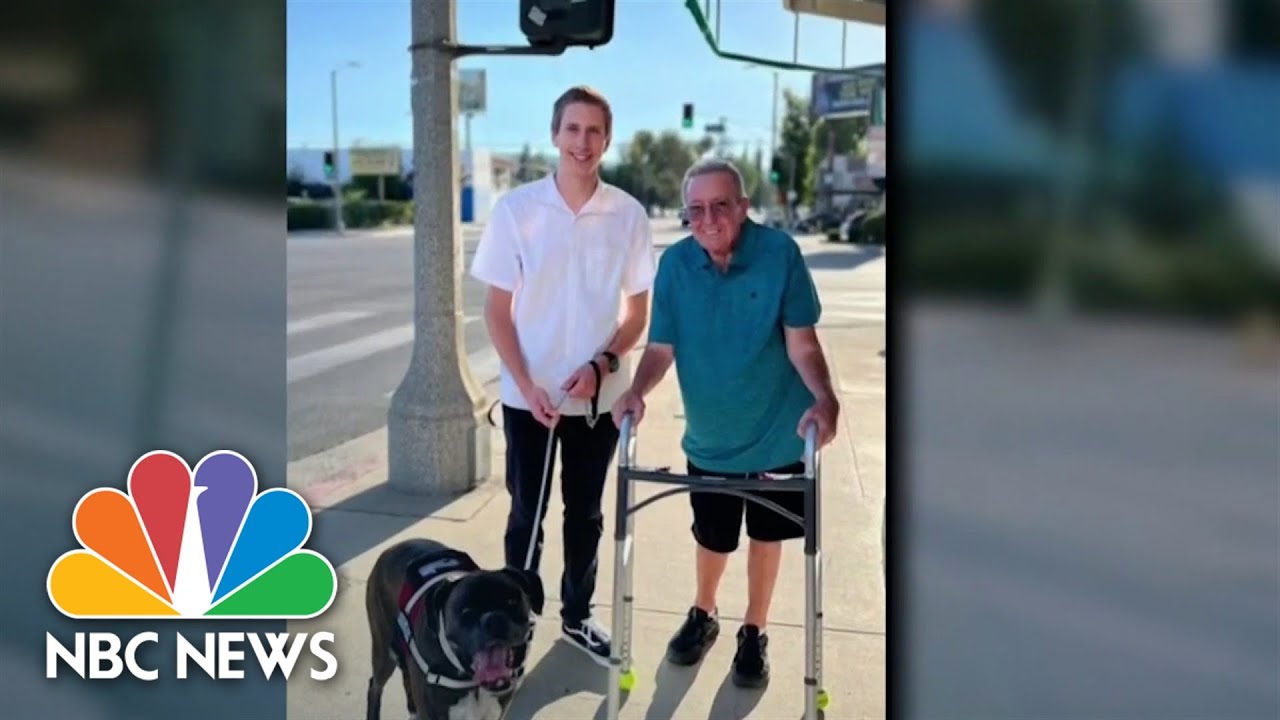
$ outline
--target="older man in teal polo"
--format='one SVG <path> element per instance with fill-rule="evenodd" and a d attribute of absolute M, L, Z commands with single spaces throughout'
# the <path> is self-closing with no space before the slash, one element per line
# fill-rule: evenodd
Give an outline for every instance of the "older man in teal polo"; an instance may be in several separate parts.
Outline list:
<path fill-rule="evenodd" d="M 655 280 L 649 339 L 631 385 L 612 408 L 616 423 L 629 411 L 637 424 L 644 418 L 644 399 L 674 362 L 687 420 L 682 445 L 690 475 L 734 478 L 763 473 L 803 473 L 804 427 L 816 422 L 820 446 L 834 438 L 839 409 L 815 327 L 822 311 L 815 287 L 796 241 L 786 233 L 751 221 L 740 172 L 729 162 L 708 159 L 688 169 L 682 186 L 692 233 L 663 252 Z M 737 549 L 744 517 L 748 538 L 748 606 L 733 663 L 733 681 L 740 687 L 763 687 L 768 681 L 766 621 L 780 565 L 782 541 L 803 537 L 803 528 L 772 510 L 729 494 L 690 492 L 696 546 L 696 595 L 685 621 L 668 645 L 668 659 L 678 665 L 698 663 L 719 635 L 716 593 L 730 554 Z M 760 494 L 803 518 L 803 494 L 791 492 Z"/>

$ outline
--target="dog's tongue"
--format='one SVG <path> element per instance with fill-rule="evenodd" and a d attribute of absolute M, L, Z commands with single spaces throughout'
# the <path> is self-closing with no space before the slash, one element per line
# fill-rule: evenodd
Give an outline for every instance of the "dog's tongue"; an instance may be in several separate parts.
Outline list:
<path fill-rule="evenodd" d="M 509 676 L 508 662 L 508 649 L 500 647 L 479 652 L 474 656 L 472 664 L 475 680 L 483 683 L 497 681 Z"/>

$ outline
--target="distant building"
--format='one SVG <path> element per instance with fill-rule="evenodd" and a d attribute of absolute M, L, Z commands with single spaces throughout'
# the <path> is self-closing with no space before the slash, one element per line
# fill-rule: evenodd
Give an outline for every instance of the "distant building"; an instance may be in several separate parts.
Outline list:
<path fill-rule="evenodd" d="M 473 148 L 473 163 L 469 165 L 465 150 L 459 153 L 459 166 L 460 214 L 464 222 L 485 222 L 496 199 L 514 185 L 517 162 L 508 157 L 495 154 L 485 148 Z M 324 184 L 328 182 L 324 174 L 324 158 L 327 148 L 293 148 L 286 151 L 286 176 L 296 178 L 307 184 Z M 345 148 L 339 150 L 337 161 L 338 176 L 343 184 L 351 182 L 349 151 Z M 413 175 L 413 148 L 402 148 L 402 178 L 410 182 Z M 477 172 L 468 170 L 473 165 Z"/>

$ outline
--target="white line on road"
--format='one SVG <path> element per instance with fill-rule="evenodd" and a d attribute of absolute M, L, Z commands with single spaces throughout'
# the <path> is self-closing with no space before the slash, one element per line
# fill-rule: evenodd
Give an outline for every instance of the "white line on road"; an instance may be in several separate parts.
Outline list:
<path fill-rule="evenodd" d="M 324 328 L 373 316 L 374 312 L 362 311 L 340 311 L 315 316 L 287 324 L 287 335 L 291 335 L 312 330 Z"/>
<path fill-rule="evenodd" d="M 840 311 L 830 312 L 824 310 L 819 322 L 819 326 L 825 325 L 833 321 L 867 321 L 882 322 L 887 318 L 883 312 L 875 313 L 841 312 Z"/>
<path fill-rule="evenodd" d="M 487 384 L 494 381 L 499 377 L 500 369 L 500 360 L 494 348 L 490 347 L 468 354 L 468 361 L 473 377 L 482 384 Z M 386 392 L 384 397 L 389 398 L 394 394 L 394 389 Z"/>
<path fill-rule="evenodd" d="M 414 325 L 410 323 L 361 337 L 350 341 L 301 355 L 287 360 L 287 383 L 291 384 L 348 363 L 412 342 L 414 337 Z"/>
<path fill-rule="evenodd" d="M 320 349 L 287 359 L 287 383 L 292 384 L 338 367 L 361 360 L 374 354 L 412 343 L 414 338 L 414 327 L 412 322 L 360 337 L 346 342 Z M 467 325 L 483 320 L 478 317 L 468 317 L 463 320 Z"/>

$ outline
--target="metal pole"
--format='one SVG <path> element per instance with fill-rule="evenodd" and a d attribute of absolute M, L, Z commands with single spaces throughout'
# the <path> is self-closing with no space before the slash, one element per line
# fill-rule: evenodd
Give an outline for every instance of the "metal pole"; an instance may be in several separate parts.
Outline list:
<path fill-rule="evenodd" d="M 335 214 L 334 225 L 335 230 L 340 233 L 344 232 L 343 213 L 343 203 L 341 187 L 339 148 L 337 83 L 338 70 L 334 67 L 331 71 L 331 103 L 333 142 L 332 146 L 334 161 L 332 182 L 334 195 L 334 210 Z"/>
<path fill-rule="evenodd" d="M 412 55 L 410 85 L 413 119 L 414 185 L 414 339 L 411 357 L 403 380 L 392 395 L 388 416 L 388 484 L 394 489 L 411 493 L 452 495 L 469 491 L 490 474 L 489 426 L 484 420 L 486 403 L 482 387 L 472 375 L 465 353 L 462 295 L 463 248 L 459 231 L 459 172 L 457 142 L 457 101 L 451 55 L 444 46 L 456 40 L 456 0 L 413 0 L 410 7 Z"/>
<path fill-rule="evenodd" d="M 474 167 L 474 160 L 472 152 L 471 131 L 471 124 L 473 113 L 467 112 L 464 116 L 464 143 L 466 162 L 464 166 L 464 178 L 466 185 L 472 189 L 473 217 L 474 221 L 475 174 Z"/>
<path fill-rule="evenodd" d="M 771 123 L 771 130 L 769 152 L 769 171 L 772 172 L 776 151 L 777 131 L 778 98 L 779 72 L 774 69 L 773 74 L 772 108 Z M 771 182 L 770 184 L 773 189 L 772 197 L 776 200 L 778 188 L 778 184 Z"/>
<path fill-rule="evenodd" d="M 841 57 L 841 68 L 846 67 L 847 37 L 848 22 L 842 22 L 842 34 Z"/>
<path fill-rule="evenodd" d="M 794 11 L 793 14 L 795 19 L 794 24 L 793 49 L 793 63 L 798 63 L 799 28 L 800 17 L 800 13 Z"/>

